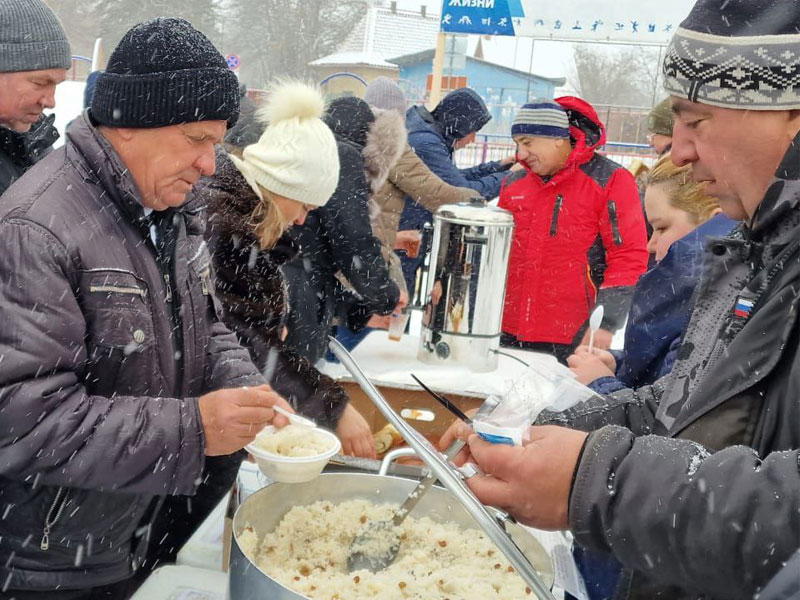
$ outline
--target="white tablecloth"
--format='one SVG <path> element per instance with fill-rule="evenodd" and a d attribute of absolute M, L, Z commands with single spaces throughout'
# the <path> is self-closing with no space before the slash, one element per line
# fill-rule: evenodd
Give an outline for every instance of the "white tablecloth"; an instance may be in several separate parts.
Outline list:
<path fill-rule="evenodd" d="M 376 331 L 369 334 L 351 353 L 354 359 L 370 380 L 377 385 L 405 389 L 420 389 L 410 376 L 413 372 L 427 385 L 437 391 L 468 396 L 484 397 L 505 392 L 509 381 L 519 376 L 526 367 L 519 361 L 504 355 L 498 355 L 498 368 L 491 372 L 474 372 L 462 365 L 444 363 L 431 365 L 417 359 L 419 337 L 406 335 L 398 342 L 390 341 L 386 332 Z M 500 348 L 505 352 L 529 364 L 536 363 L 549 369 L 569 371 L 549 355 L 512 349 Z M 341 364 L 322 361 L 318 366 L 322 372 L 339 381 L 352 381 L 352 377 Z"/>
<path fill-rule="evenodd" d="M 170 565 L 159 568 L 150 576 L 134 595 L 131 600 L 227 600 L 228 574 L 220 571 L 186 566 L 174 566 Z"/>

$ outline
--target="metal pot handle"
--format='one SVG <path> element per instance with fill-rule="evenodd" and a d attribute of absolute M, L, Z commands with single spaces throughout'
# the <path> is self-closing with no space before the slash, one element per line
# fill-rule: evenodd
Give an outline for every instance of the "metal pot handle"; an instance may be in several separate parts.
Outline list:
<path fill-rule="evenodd" d="M 409 447 L 404 447 L 392 450 L 386 453 L 381 463 L 378 474 L 382 476 L 386 476 L 390 467 L 392 462 L 401 457 L 416 456 L 417 454 L 413 448 Z"/>

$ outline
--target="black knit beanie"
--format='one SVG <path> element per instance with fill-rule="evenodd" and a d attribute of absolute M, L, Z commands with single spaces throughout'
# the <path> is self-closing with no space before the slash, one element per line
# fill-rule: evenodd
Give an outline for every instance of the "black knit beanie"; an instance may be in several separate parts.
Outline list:
<path fill-rule="evenodd" d="M 90 110 L 93 120 L 99 124 L 115 127 L 154 128 L 190 122 L 213 120 L 227 120 L 229 128 L 237 121 L 239 110 L 238 80 L 228 68 L 224 59 L 208 38 L 183 19 L 173 18 L 158 18 L 135 26 L 126 33 L 110 57 L 107 68 L 98 78 Z"/>
<path fill-rule="evenodd" d="M 672 40 L 664 62 L 665 88 L 670 94 L 695 102 L 733 109 L 766 110 L 800 109 L 800 0 L 698 0 L 689 15 L 681 24 Z"/>

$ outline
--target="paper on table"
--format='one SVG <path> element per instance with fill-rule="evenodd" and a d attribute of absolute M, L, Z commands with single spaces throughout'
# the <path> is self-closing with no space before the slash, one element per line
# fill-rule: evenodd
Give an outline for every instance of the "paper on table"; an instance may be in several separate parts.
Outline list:
<path fill-rule="evenodd" d="M 169 596 L 168 600 L 225 600 L 225 594 L 207 591 L 194 588 L 180 586 Z"/>
<path fill-rule="evenodd" d="M 568 592 L 578 600 L 589 600 L 589 596 L 582 578 L 578 570 L 571 552 L 571 542 L 562 532 L 551 532 L 525 527 L 544 548 L 550 556 L 553 562 L 554 576 L 554 585 Z"/>

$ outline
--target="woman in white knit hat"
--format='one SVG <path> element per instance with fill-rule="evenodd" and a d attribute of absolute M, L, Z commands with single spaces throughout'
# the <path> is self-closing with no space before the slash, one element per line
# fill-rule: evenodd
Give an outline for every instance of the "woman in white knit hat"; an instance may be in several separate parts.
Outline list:
<path fill-rule="evenodd" d="M 268 125 L 258 141 L 241 150 L 232 148 L 230 154 L 218 153 L 216 174 L 201 190 L 208 212 L 207 239 L 211 249 L 216 276 L 216 293 L 222 304 L 223 320 L 249 351 L 254 362 L 268 377 L 273 388 L 284 396 L 299 412 L 336 431 L 342 442 L 344 453 L 374 458 L 375 452 L 370 428 L 361 415 L 350 405 L 345 390 L 283 344 L 284 323 L 288 307 L 286 286 L 279 267 L 298 253 L 290 235 L 283 235 L 293 224 L 302 224 L 308 212 L 326 204 L 337 186 L 340 168 L 336 142 L 331 131 L 321 119 L 325 109 L 324 98 L 316 87 L 288 80 L 273 87 L 266 103 L 257 116 Z"/>

